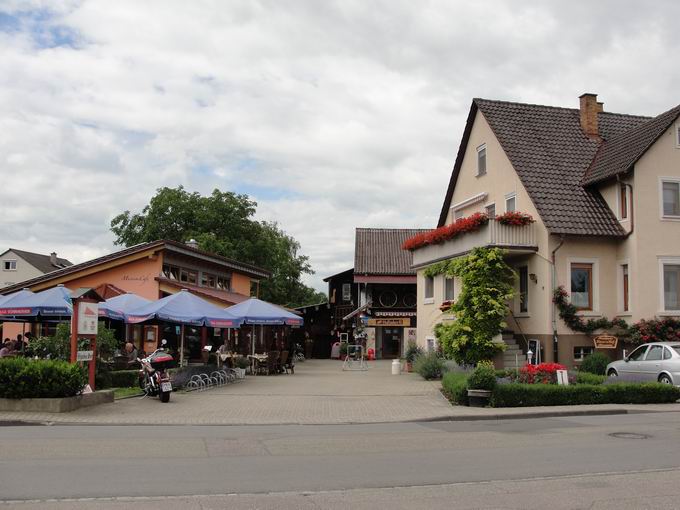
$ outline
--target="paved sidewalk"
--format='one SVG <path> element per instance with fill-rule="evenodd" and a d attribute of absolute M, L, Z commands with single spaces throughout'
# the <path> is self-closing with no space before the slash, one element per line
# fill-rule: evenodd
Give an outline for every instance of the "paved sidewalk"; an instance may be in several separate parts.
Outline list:
<path fill-rule="evenodd" d="M 0 412 L 0 422 L 23 421 L 57 423 L 102 424 L 251 425 L 292 424 L 333 424 L 452 420 L 482 420 L 588 414 L 616 414 L 642 412 L 680 412 L 680 404 L 660 405 L 624 405 L 570 406 L 502 409 L 451 406 L 441 394 L 439 381 L 427 382 L 414 373 L 391 376 L 390 361 L 369 362 L 370 370 L 363 372 L 343 372 L 341 362 L 332 360 L 310 360 L 296 366 L 296 375 L 260 376 L 248 376 L 245 381 L 201 392 L 174 393 L 169 403 L 163 404 L 156 398 L 133 398 L 67 413 L 28 413 Z"/>

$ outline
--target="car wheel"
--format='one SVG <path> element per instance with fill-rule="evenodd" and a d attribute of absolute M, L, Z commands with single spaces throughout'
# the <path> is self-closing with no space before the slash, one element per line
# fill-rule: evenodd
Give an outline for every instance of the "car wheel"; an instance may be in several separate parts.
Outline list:
<path fill-rule="evenodd" d="M 609 376 L 607 377 L 618 377 L 618 373 L 614 370 L 613 369 L 609 371 L 607 375 Z"/>
<path fill-rule="evenodd" d="M 671 385 L 672 384 L 672 380 L 671 379 L 668 375 L 664 374 L 660 375 L 658 381 L 659 383 Z"/>

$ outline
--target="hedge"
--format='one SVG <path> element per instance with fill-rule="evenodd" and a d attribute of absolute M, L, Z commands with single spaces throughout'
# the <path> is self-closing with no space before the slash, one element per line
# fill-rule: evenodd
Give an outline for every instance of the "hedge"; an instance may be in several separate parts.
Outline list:
<path fill-rule="evenodd" d="M 576 375 L 575 382 L 578 384 L 582 384 L 599 385 L 604 383 L 607 379 L 607 377 L 603 375 L 597 375 L 593 373 L 585 372 L 578 372 Z"/>
<path fill-rule="evenodd" d="M 110 372 L 111 384 L 112 387 L 118 387 L 123 388 L 134 387 L 139 384 L 139 370 L 122 370 L 118 371 L 114 371 Z"/>
<path fill-rule="evenodd" d="M 492 407 L 518 407 L 597 404 L 632 404 L 671 403 L 680 399 L 680 388 L 674 386 L 657 383 L 621 383 L 606 385 L 581 384 L 564 386 L 548 384 L 512 384 L 498 384 L 492 395 L 491 402 Z"/>
<path fill-rule="evenodd" d="M 451 401 L 460 405 L 468 405 L 467 386 L 467 382 L 469 374 L 461 372 L 449 372 L 443 375 L 442 384 L 443 392 Z"/>
<path fill-rule="evenodd" d="M 60 398 L 74 396 L 80 393 L 87 382 L 87 375 L 79 365 L 57 360 L 32 360 L 24 358 L 5 358 L 0 361 L 0 398 L 20 399 L 25 398 Z"/>

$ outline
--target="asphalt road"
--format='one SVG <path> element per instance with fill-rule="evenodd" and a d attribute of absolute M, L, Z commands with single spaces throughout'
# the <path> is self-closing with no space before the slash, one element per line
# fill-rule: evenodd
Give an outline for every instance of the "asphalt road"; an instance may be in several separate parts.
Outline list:
<path fill-rule="evenodd" d="M 678 508 L 680 500 L 680 416 L 674 413 L 517 420 L 324 426 L 257 426 L 253 427 L 195 426 L 140 427 L 134 426 L 0 426 L 0 499 L 7 505 L 22 508 L 214 508 L 369 508 L 389 502 L 390 508 L 450 508 L 453 500 L 459 508 L 545 508 L 549 501 L 552 508 L 645 508 Z"/>

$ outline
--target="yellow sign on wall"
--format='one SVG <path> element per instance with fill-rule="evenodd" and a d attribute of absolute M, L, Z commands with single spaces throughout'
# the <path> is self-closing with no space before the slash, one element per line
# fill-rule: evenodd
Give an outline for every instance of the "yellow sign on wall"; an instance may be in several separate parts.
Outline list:
<path fill-rule="evenodd" d="M 596 348 L 601 349 L 616 349 L 618 342 L 618 338 L 614 336 L 610 335 L 600 335 L 594 338 L 594 344 Z"/>
<path fill-rule="evenodd" d="M 368 319 L 368 326 L 390 326 L 394 327 L 398 326 L 405 327 L 409 327 L 411 324 L 410 318 L 383 318 L 379 319 Z"/>

